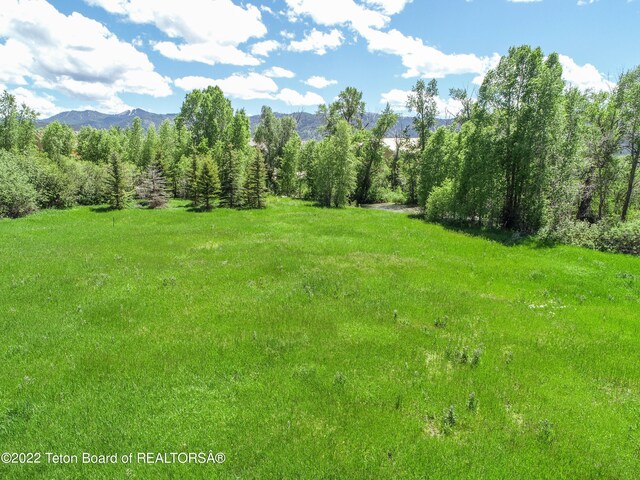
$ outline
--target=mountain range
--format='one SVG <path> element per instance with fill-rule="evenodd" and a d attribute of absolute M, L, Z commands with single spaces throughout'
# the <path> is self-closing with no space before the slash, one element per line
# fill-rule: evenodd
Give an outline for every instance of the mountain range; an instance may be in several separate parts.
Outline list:
<path fill-rule="evenodd" d="M 89 126 L 100 129 L 107 129 L 113 127 L 125 128 L 131 125 L 135 117 L 139 117 L 145 129 L 154 124 L 157 128 L 165 119 L 173 120 L 178 114 L 158 114 L 139 109 L 135 109 L 116 114 L 107 114 L 91 110 L 79 111 L 65 111 L 46 119 L 38 120 L 36 125 L 43 127 L 55 121 L 68 125 L 75 130 L 79 130 L 82 126 Z M 323 124 L 322 117 L 316 114 L 301 112 L 293 114 L 274 113 L 277 117 L 292 116 L 297 120 L 299 136 L 304 140 L 320 137 L 319 129 Z M 396 130 L 400 132 L 404 127 L 409 127 L 409 133 L 411 137 L 417 137 L 416 133 L 411 126 L 413 117 L 400 116 L 396 128 L 387 134 L 391 137 Z M 375 113 L 366 113 L 364 117 L 364 123 L 367 128 L 371 128 L 375 123 L 379 115 Z M 260 115 L 249 116 L 252 133 L 260 121 Z M 438 126 L 450 123 L 450 121 L 439 119 Z"/>
<path fill-rule="evenodd" d="M 67 111 L 59 113 L 49 118 L 36 121 L 40 128 L 56 121 L 68 125 L 75 130 L 79 130 L 82 126 L 89 126 L 100 129 L 107 129 L 114 126 L 117 127 L 125 128 L 131 125 L 135 117 L 139 117 L 145 130 L 153 123 L 157 128 L 165 119 L 173 120 L 178 114 L 159 114 L 153 113 L 140 109 L 134 109 L 115 114 L 107 114 L 92 110 L 76 111 Z"/>

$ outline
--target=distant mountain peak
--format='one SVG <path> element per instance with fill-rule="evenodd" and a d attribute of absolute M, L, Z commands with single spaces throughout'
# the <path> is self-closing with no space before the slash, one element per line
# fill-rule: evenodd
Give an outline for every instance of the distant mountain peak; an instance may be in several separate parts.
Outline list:
<path fill-rule="evenodd" d="M 76 111 L 65 111 L 46 119 L 42 119 L 37 122 L 38 126 L 45 126 L 55 121 L 68 125 L 77 131 L 84 126 L 88 126 L 107 129 L 114 126 L 122 128 L 126 128 L 132 124 L 134 118 L 139 117 L 144 128 L 148 128 L 152 124 L 158 126 L 166 119 L 173 120 L 177 114 L 159 114 L 148 112 L 140 108 L 136 108 L 115 114 L 106 114 L 92 110 Z"/>
<path fill-rule="evenodd" d="M 151 113 L 139 108 L 135 108 L 133 109 L 126 110 L 118 114 L 118 115 L 131 116 L 135 116 L 149 114 L 155 115 Z"/>
<path fill-rule="evenodd" d="M 153 124 L 158 128 L 165 119 L 174 120 L 177 114 L 158 114 L 149 112 L 139 108 L 135 108 L 116 114 L 107 114 L 91 110 L 62 112 L 49 118 L 36 121 L 39 128 L 55 121 L 68 125 L 77 131 L 84 126 L 88 126 L 100 129 L 107 129 L 113 127 L 128 128 L 133 122 L 134 118 L 139 117 L 143 127 L 147 128 Z M 303 140 L 321 137 L 319 129 L 323 123 L 323 118 L 313 113 L 302 112 L 291 114 L 274 113 L 277 117 L 281 117 L 290 115 L 297 119 L 298 125 L 298 133 Z M 412 117 L 399 117 L 398 128 L 401 129 L 408 125 L 411 136 L 416 136 L 412 128 Z M 375 113 L 365 113 L 367 129 L 373 127 L 379 115 Z M 252 132 L 260 121 L 260 115 L 249 116 Z M 438 125 L 448 124 L 446 120 L 439 120 Z M 393 132 L 389 132 L 387 136 L 393 136 Z"/>

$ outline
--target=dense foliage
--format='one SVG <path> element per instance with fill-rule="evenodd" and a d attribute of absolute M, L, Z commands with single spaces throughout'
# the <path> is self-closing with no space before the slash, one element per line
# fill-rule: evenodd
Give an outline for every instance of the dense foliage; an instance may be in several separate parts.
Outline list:
<path fill-rule="evenodd" d="M 423 208 L 427 219 L 534 233 L 548 240 L 582 244 L 595 248 L 637 253 L 640 225 L 638 166 L 640 162 L 640 68 L 624 73 L 611 92 L 581 92 L 562 81 L 562 69 L 557 54 L 545 56 L 541 50 L 525 46 L 512 48 L 486 76 L 476 98 L 457 88 L 449 93 L 462 107 L 450 125 L 436 129 L 438 83 L 418 80 L 407 98 L 407 109 L 415 113 L 413 126 L 420 138 L 414 139 L 396 127 L 398 117 L 387 104 L 374 125 L 366 125 L 363 93 L 349 86 L 331 104 L 320 106 L 318 112 L 325 120 L 320 141 L 301 142 L 295 116 L 279 116 L 264 106 L 251 145 L 250 123 L 244 110 L 235 110 L 218 86 L 188 93 L 175 123 L 166 120 L 156 129 L 153 125 L 145 131 L 137 118 L 128 129 L 99 130 L 86 126 L 76 133 L 57 122 L 37 131 L 34 112 L 5 92 L 0 100 L 0 216 L 17 217 L 41 208 L 63 208 L 78 204 L 108 203 L 115 209 L 137 204 L 153 207 L 163 206 L 169 197 L 191 199 L 195 207 L 263 208 L 267 193 L 312 200 L 327 208 L 378 202 L 406 202 Z"/>

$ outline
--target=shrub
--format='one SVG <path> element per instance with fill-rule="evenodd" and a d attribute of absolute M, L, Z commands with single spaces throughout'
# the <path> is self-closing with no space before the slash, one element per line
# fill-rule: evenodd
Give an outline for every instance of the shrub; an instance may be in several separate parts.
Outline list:
<path fill-rule="evenodd" d="M 585 221 L 566 220 L 558 223 L 553 230 L 544 230 L 540 232 L 539 237 L 544 240 L 554 242 L 574 245 L 593 249 L 597 249 L 599 244 L 599 239 L 604 228 L 603 224 L 592 224 Z"/>
<path fill-rule="evenodd" d="M 630 254 L 640 255 L 640 221 L 633 221 L 635 222 L 621 223 L 605 231 L 599 240 L 599 248 L 606 251 L 613 251 Z"/>
<path fill-rule="evenodd" d="M 574 245 L 604 251 L 640 255 L 640 221 L 621 223 L 616 220 L 606 219 L 594 225 L 584 221 L 565 221 L 558 224 L 553 231 L 545 230 L 538 235 L 542 240 Z"/>
<path fill-rule="evenodd" d="M 380 187 L 372 190 L 370 194 L 375 200 L 377 202 L 400 204 L 405 204 L 407 200 L 406 194 L 400 189 L 393 189 L 386 187 Z"/>
<path fill-rule="evenodd" d="M 85 205 L 96 205 L 105 203 L 105 187 L 107 171 L 104 165 L 85 161 L 79 161 L 77 167 L 77 181 L 76 200 L 78 204 Z"/>
<path fill-rule="evenodd" d="M 0 217 L 6 217 L 15 218 L 23 216 L 33 212 L 36 208 L 37 191 L 29 181 L 28 175 L 22 170 L 14 155 L 5 152 L 0 154 Z"/>
<path fill-rule="evenodd" d="M 434 187 L 429 196 L 425 206 L 425 216 L 428 221 L 444 221 L 453 219 L 455 207 L 454 198 L 455 198 L 454 185 L 452 180 L 446 179 L 440 186 Z"/>
<path fill-rule="evenodd" d="M 33 180 L 36 189 L 38 193 L 38 203 L 41 208 L 67 208 L 75 205 L 75 197 L 76 191 L 75 178 L 77 178 L 73 173 L 74 168 L 72 164 L 61 159 L 60 164 L 40 159 L 35 163 L 35 176 Z"/>

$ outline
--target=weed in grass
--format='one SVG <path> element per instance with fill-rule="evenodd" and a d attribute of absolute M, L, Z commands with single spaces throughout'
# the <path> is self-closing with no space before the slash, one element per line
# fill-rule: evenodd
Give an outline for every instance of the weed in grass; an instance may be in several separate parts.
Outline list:
<path fill-rule="evenodd" d="M 31 419 L 34 412 L 33 406 L 30 401 L 25 401 L 12 408 L 7 409 L 2 417 L 0 417 L 0 439 L 11 434 L 19 425 L 24 426 Z"/>
<path fill-rule="evenodd" d="M 444 413 L 442 422 L 443 426 L 443 431 L 446 433 L 450 433 L 457 423 L 457 419 L 455 414 L 455 410 L 453 405 L 451 405 Z"/>
<path fill-rule="evenodd" d="M 471 366 L 475 367 L 479 365 L 481 357 L 483 352 L 482 347 L 477 347 L 479 348 L 474 349 L 470 360 Z"/>
<path fill-rule="evenodd" d="M 547 418 L 539 422 L 537 431 L 538 437 L 541 441 L 548 444 L 552 443 L 555 439 L 555 430 L 554 426 Z"/>
<path fill-rule="evenodd" d="M 478 402 L 476 398 L 475 392 L 472 392 L 469 397 L 467 403 L 467 408 L 471 411 L 475 413 L 477 410 L 478 406 Z"/>
<path fill-rule="evenodd" d="M 457 356 L 458 358 L 459 363 L 463 364 L 467 364 L 469 361 L 469 356 L 468 347 L 465 346 L 459 351 Z"/>
<path fill-rule="evenodd" d="M 540 271 L 535 270 L 531 272 L 530 271 L 529 277 L 531 280 L 536 281 L 541 280 L 545 278 L 545 274 L 544 273 Z"/>
<path fill-rule="evenodd" d="M 448 321 L 448 317 L 446 316 L 442 316 L 444 317 L 438 317 L 434 322 L 434 326 L 437 328 L 446 328 Z"/>
<path fill-rule="evenodd" d="M 346 378 L 342 372 L 336 372 L 333 383 L 337 386 L 343 386 L 346 382 Z"/>
<path fill-rule="evenodd" d="M 510 350 L 508 350 L 504 352 L 504 358 L 506 365 L 510 365 L 512 363 L 513 359 L 513 352 Z"/>
<path fill-rule="evenodd" d="M 637 278 L 634 274 L 627 272 L 619 272 L 616 276 L 617 278 L 629 281 L 630 282 L 634 282 Z"/>

